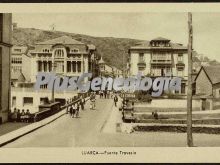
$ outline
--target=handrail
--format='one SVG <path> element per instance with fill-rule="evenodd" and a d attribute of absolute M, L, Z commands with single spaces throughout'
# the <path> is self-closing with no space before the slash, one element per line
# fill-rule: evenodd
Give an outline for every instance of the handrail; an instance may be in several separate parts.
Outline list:
<path fill-rule="evenodd" d="M 51 109 L 51 108 L 47 110 L 42 110 L 44 111 L 37 112 L 33 114 L 33 121 L 36 122 L 41 120 L 54 114 L 59 112 L 67 107 L 79 102 L 81 100 L 80 98 L 76 98 L 76 100 L 74 100 L 71 102 L 63 106 L 62 105 L 61 107 L 59 103 L 59 107 L 58 109 Z M 86 97 L 85 95 L 84 100 Z M 85 101 L 87 101 L 86 99 Z"/>

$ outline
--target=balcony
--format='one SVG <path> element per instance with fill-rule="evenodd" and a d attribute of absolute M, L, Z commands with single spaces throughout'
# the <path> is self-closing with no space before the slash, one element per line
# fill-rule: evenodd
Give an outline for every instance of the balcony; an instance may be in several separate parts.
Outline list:
<path fill-rule="evenodd" d="M 184 65 L 183 61 L 179 61 L 176 63 L 176 67 L 179 68 L 184 68 L 185 67 L 185 63 Z"/>
<path fill-rule="evenodd" d="M 139 60 L 139 62 L 137 64 L 139 68 L 145 68 L 146 66 L 146 64 L 144 60 Z"/>
<path fill-rule="evenodd" d="M 151 60 L 151 64 L 154 65 L 159 65 L 157 64 L 166 65 L 171 65 L 172 63 L 172 61 L 170 60 L 153 60 L 155 59 Z"/>

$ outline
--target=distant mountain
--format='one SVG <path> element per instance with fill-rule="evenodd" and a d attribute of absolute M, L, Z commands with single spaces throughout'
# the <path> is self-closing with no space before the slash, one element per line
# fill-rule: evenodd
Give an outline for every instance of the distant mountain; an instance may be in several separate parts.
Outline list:
<path fill-rule="evenodd" d="M 101 37 L 96 37 L 80 34 L 71 33 L 58 31 L 50 31 L 31 28 L 15 28 L 13 31 L 13 44 L 18 45 L 33 45 L 38 42 L 46 41 L 47 40 L 52 39 L 66 35 L 72 37 L 77 40 L 87 44 L 93 44 L 96 46 L 98 55 L 100 56 L 101 55 L 106 63 L 112 66 L 114 66 L 120 69 L 124 68 L 123 67 L 123 55 L 124 57 L 124 64 L 126 64 L 126 58 L 128 55 L 128 51 L 129 47 L 141 42 L 143 42 L 143 40 L 130 39 L 126 38 Z M 194 51 L 193 56 L 193 62 L 194 68 L 199 69 L 201 65 L 205 64 L 206 65 L 220 65 L 218 61 L 214 60 L 210 60 L 207 56 L 203 56 Z"/>
<path fill-rule="evenodd" d="M 142 40 L 128 39 L 124 38 L 102 37 L 95 37 L 86 35 L 70 33 L 66 32 L 54 31 L 49 31 L 31 28 L 17 28 L 13 30 L 13 44 L 18 45 L 33 45 L 38 42 L 46 41 L 47 40 L 52 39 L 65 35 L 72 37 L 77 40 L 87 44 L 93 44 L 96 46 L 98 55 L 102 55 L 103 58 L 106 63 L 112 66 L 114 66 L 120 69 L 122 69 L 123 65 L 123 54 L 124 56 L 124 64 L 126 64 L 126 59 L 129 47 L 141 41 Z"/>

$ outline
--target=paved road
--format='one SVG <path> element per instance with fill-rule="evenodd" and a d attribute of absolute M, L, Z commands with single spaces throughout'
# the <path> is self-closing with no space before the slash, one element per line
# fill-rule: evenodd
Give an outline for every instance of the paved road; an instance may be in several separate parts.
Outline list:
<path fill-rule="evenodd" d="M 9 144 L 4 147 L 61 147 L 65 147 L 78 146 L 85 145 L 85 147 L 89 141 L 90 143 L 95 140 L 95 134 L 99 133 L 104 125 L 111 111 L 113 103 L 112 99 L 107 100 L 97 100 L 97 110 L 90 110 L 87 103 L 85 107 L 85 110 L 80 112 L 80 118 L 71 118 L 68 114 L 61 117 L 55 121 L 29 134 L 24 136 Z"/>
<path fill-rule="evenodd" d="M 97 110 L 89 110 L 87 104 L 86 110 L 81 112 L 80 118 L 72 118 L 71 119 L 69 115 L 65 115 L 53 122 L 29 134 L 24 136 L 13 142 L 3 147 L 124 147 L 145 147 L 149 146 L 166 147 L 175 147 L 186 146 L 186 133 L 174 133 L 158 132 L 136 133 L 131 134 L 121 133 L 106 133 L 109 131 L 102 131 L 107 120 L 110 116 L 113 104 L 112 100 L 104 100 L 97 99 Z M 194 134 L 194 141 L 196 146 L 220 146 L 220 135 Z"/>

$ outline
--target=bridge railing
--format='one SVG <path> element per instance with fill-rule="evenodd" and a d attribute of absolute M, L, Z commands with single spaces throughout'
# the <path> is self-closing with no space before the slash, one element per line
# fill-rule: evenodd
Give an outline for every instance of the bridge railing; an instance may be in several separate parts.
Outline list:
<path fill-rule="evenodd" d="M 74 99 L 66 103 L 66 104 L 62 106 L 61 107 L 60 102 L 50 103 L 52 104 L 40 105 L 39 108 L 39 112 L 37 112 L 31 115 L 31 117 L 30 121 L 35 122 L 39 121 L 55 114 L 68 107 L 81 101 L 81 97 L 83 97 L 85 100 L 88 96 L 89 98 L 90 93 L 86 92 L 88 93 L 82 93 L 77 96 L 74 97 Z M 87 101 L 86 99 L 85 101 Z"/>

